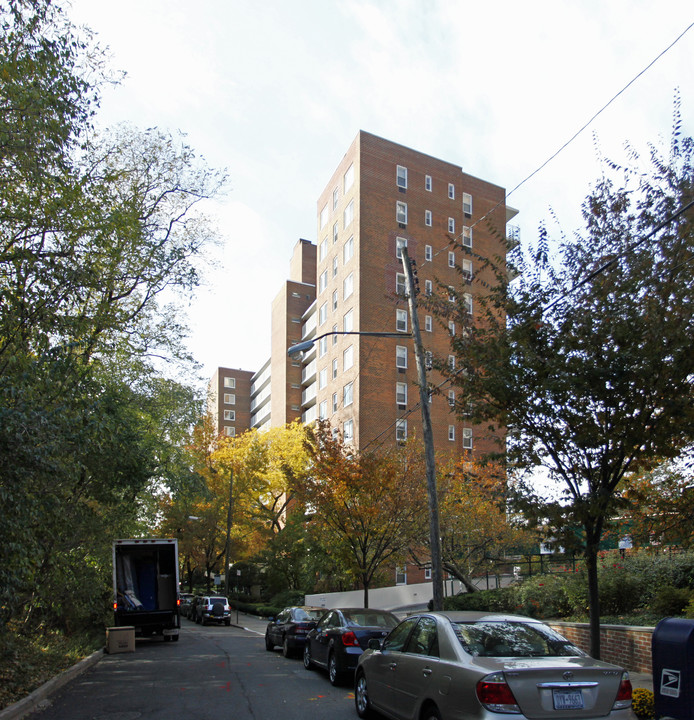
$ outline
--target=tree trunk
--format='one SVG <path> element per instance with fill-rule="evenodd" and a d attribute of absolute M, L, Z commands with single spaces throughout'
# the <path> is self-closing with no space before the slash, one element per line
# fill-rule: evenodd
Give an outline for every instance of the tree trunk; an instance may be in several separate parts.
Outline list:
<path fill-rule="evenodd" d="M 364 594 L 363 599 L 364 597 L 363 604 L 364 609 L 369 607 L 369 597 L 368 599 L 369 585 L 368 580 L 364 577 L 362 577 Z"/>

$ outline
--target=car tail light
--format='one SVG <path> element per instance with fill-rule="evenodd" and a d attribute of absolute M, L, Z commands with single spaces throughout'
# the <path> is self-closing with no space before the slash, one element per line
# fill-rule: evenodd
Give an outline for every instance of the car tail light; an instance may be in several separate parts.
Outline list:
<path fill-rule="evenodd" d="M 621 681 L 617 695 L 612 710 L 629 708 L 632 703 L 632 686 L 627 672 L 623 672 Z"/>
<path fill-rule="evenodd" d="M 507 713 L 520 713 L 520 709 L 512 692 L 504 677 L 503 673 L 493 673 L 482 678 L 477 684 L 476 690 L 477 696 L 481 704 L 486 708 L 494 712 Z"/>
<path fill-rule="evenodd" d="M 348 646 L 360 646 L 356 636 L 354 632 L 349 631 L 342 634 L 342 641 L 343 645 Z"/>

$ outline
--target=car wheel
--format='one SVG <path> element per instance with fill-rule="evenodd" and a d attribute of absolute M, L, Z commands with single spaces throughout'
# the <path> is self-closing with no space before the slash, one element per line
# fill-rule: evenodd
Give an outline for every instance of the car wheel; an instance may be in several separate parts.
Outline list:
<path fill-rule="evenodd" d="M 285 636 L 282 647 L 283 655 L 285 658 L 289 658 L 293 656 L 293 650 L 290 648 L 287 637 Z"/>
<path fill-rule="evenodd" d="M 224 623 L 228 628 L 231 624 L 231 620 L 229 619 L 225 619 L 224 622 Z"/>
<path fill-rule="evenodd" d="M 424 711 L 421 716 L 422 720 L 441 720 L 441 716 L 440 713 L 435 705 L 429 705 Z"/>
<path fill-rule="evenodd" d="M 178 642 L 179 638 L 179 636 L 178 634 L 176 635 L 171 636 L 171 640 L 174 642 Z"/>
<path fill-rule="evenodd" d="M 271 640 L 268 633 L 266 631 L 265 640 L 265 646 L 267 651 L 272 651 L 274 648 L 274 644 Z"/>
<path fill-rule="evenodd" d="M 364 673 L 360 671 L 357 675 L 355 685 L 355 704 L 357 713 L 359 717 L 364 719 L 373 717 L 371 705 L 368 694 L 366 679 Z"/>
<path fill-rule="evenodd" d="M 333 686 L 339 686 L 342 681 L 342 674 L 338 671 L 337 666 L 337 662 L 335 654 L 332 650 L 329 655 L 328 662 L 328 673 L 330 681 Z"/>
<path fill-rule="evenodd" d="M 303 664 L 306 670 L 313 670 L 314 668 L 313 662 L 311 658 L 310 644 L 307 639 L 304 649 L 303 654 Z"/>

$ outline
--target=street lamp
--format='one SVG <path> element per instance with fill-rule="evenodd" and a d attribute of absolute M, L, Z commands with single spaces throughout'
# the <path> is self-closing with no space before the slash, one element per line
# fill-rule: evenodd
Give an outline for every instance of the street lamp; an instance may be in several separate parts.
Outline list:
<path fill-rule="evenodd" d="M 290 346 L 288 350 L 288 355 L 291 356 L 310 350 L 317 341 L 325 337 L 333 335 L 353 335 L 379 337 L 412 337 L 410 333 L 394 332 L 378 332 L 356 331 L 329 331 L 306 341 Z"/>

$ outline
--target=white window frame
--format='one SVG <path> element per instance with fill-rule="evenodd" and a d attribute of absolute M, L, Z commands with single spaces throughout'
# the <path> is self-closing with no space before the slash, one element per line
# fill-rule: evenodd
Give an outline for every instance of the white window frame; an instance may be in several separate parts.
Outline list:
<path fill-rule="evenodd" d="M 343 300 L 347 300 L 354 292 L 354 277 L 353 273 L 351 273 L 343 279 Z"/>
<path fill-rule="evenodd" d="M 355 346 L 351 345 L 343 351 L 343 371 L 346 371 L 353 367 L 354 363 L 354 347 Z"/>
<path fill-rule="evenodd" d="M 448 198 L 451 199 L 455 199 L 455 185 L 452 183 L 448 183 Z"/>
<path fill-rule="evenodd" d="M 454 442 L 455 440 L 455 425 L 449 425 L 448 428 L 448 440 Z"/>
<path fill-rule="evenodd" d="M 451 234 L 455 234 L 455 220 L 453 217 L 449 217 L 448 220 L 448 232 Z"/>
<path fill-rule="evenodd" d="M 402 309 L 396 309 L 396 331 L 401 332 L 408 333 L 408 314 L 406 310 Z"/>
<path fill-rule="evenodd" d="M 352 236 L 343 244 L 343 264 L 347 264 L 348 261 L 353 257 L 354 251 L 354 237 Z"/>
<path fill-rule="evenodd" d="M 463 226 L 462 237 L 462 245 L 467 248 L 472 248 L 472 228 L 469 226 Z"/>
<path fill-rule="evenodd" d="M 430 245 L 425 245 L 425 261 L 431 262 L 433 259 L 433 247 Z"/>
<path fill-rule="evenodd" d="M 332 361 L 332 378 L 333 380 L 337 378 L 338 374 L 338 360 L 339 359 L 335 358 Z"/>
<path fill-rule="evenodd" d="M 347 192 L 352 186 L 354 182 L 354 166 L 352 163 L 345 172 L 343 176 L 343 194 Z"/>
<path fill-rule="evenodd" d="M 397 566 L 395 570 L 395 585 L 407 585 L 407 566 Z"/>
<path fill-rule="evenodd" d="M 433 222 L 432 210 L 425 210 L 425 226 L 431 227 Z"/>
<path fill-rule="evenodd" d="M 320 390 L 325 388 L 327 385 L 327 367 L 320 370 L 319 373 L 318 389 Z"/>
<path fill-rule="evenodd" d="M 337 310 L 339 300 L 338 295 L 338 291 L 334 290 L 332 294 L 332 308 L 333 312 Z"/>
<path fill-rule="evenodd" d="M 225 377 L 224 380 L 223 384 L 224 388 L 233 389 L 235 389 L 236 385 L 236 378 L 230 377 Z"/>
<path fill-rule="evenodd" d="M 396 295 L 406 295 L 407 290 L 407 286 L 406 275 L 403 273 L 396 273 Z"/>
<path fill-rule="evenodd" d="M 322 230 L 323 227 L 327 224 L 328 216 L 328 205 L 326 204 L 322 209 L 320 213 L 320 229 Z"/>
<path fill-rule="evenodd" d="M 224 426 L 224 432 L 225 436 L 230 437 L 235 437 L 235 427 L 233 426 Z"/>
<path fill-rule="evenodd" d="M 401 165 L 397 165 L 396 170 L 396 185 L 400 188 L 407 189 L 407 168 Z"/>
<path fill-rule="evenodd" d="M 235 421 L 235 410 L 224 410 L 223 413 L 223 419 L 226 421 Z"/>
<path fill-rule="evenodd" d="M 323 420 L 327 419 L 327 400 L 325 400 L 320 402 L 319 407 L 319 420 Z"/>
<path fill-rule="evenodd" d="M 336 222 L 333 225 L 333 244 L 336 244 L 338 240 L 339 234 L 339 224 L 340 223 Z"/>
<path fill-rule="evenodd" d="M 224 404 L 236 405 L 235 404 L 235 394 L 231 393 L 224 393 Z"/>
<path fill-rule="evenodd" d="M 325 302 L 320 306 L 319 310 L 318 325 L 321 326 L 327 321 L 328 308 L 328 304 L 329 303 Z"/>
<path fill-rule="evenodd" d="M 425 280 L 425 296 L 429 296 L 433 295 L 433 281 L 431 280 Z"/>
<path fill-rule="evenodd" d="M 463 293 L 463 305 L 468 315 L 473 315 L 473 296 L 469 293 Z"/>
<path fill-rule="evenodd" d="M 323 261 L 326 258 L 328 250 L 328 239 L 326 236 L 321 242 L 319 248 L 319 262 Z"/>
<path fill-rule="evenodd" d="M 319 294 L 323 292 L 327 287 L 328 278 L 328 274 L 327 269 L 320 274 L 319 279 L 319 286 L 318 290 Z"/>
<path fill-rule="evenodd" d="M 352 308 L 346 312 L 343 316 L 343 332 L 353 332 L 354 328 L 354 313 Z"/>
<path fill-rule="evenodd" d="M 396 368 L 407 369 L 408 365 L 408 350 L 406 346 L 401 346 L 397 345 L 396 348 Z"/>
<path fill-rule="evenodd" d="M 473 265 L 472 260 L 467 259 L 463 259 L 461 263 L 462 269 L 462 274 L 463 278 L 467 281 L 472 281 L 474 276 L 473 271 Z"/>
<path fill-rule="evenodd" d="M 455 398 L 456 400 L 455 390 L 449 390 L 448 393 L 448 403 L 451 408 L 455 408 Z"/>
<path fill-rule="evenodd" d="M 327 340 L 327 336 L 319 338 L 319 343 L 318 356 L 323 357 L 327 354 L 328 346 Z"/>
<path fill-rule="evenodd" d="M 332 411 L 333 413 L 337 412 L 338 408 L 338 401 L 337 392 L 333 392 L 331 400 L 332 407 Z"/>
<path fill-rule="evenodd" d="M 350 419 L 343 422 L 343 441 L 346 443 L 352 443 L 354 439 L 354 424 L 352 419 Z"/>
<path fill-rule="evenodd" d="M 333 278 L 337 276 L 338 272 L 338 263 L 339 263 L 337 254 L 333 257 L 332 266 L 332 274 Z"/>
<path fill-rule="evenodd" d="M 456 264 L 455 263 L 455 252 L 453 251 L 448 251 L 448 267 L 453 268 L 455 268 Z"/>
<path fill-rule="evenodd" d="M 456 336 L 455 335 L 456 328 L 455 326 L 455 322 L 451 320 L 451 321 L 448 322 L 448 327 L 449 335 L 452 337 Z"/>
<path fill-rule="evenodd" d="M 430 175 L 425 175 L 425 190 L 429 192 L 431 192 L 433 187 L 432 178 Z"/>
<path fill-rule="evenodd" d="M 343 229 L 349 228 L 354 219 L 354 200 L 351 200 L 345 208 L 343 212 Z"/>
<path fill-rule="evenodd" d="M 406 406 L 408 401 L 408 386 L 406 382 L 396 382 L 396 404 Z"/>
<path fill-rule="evenodd" d="M 402 418 L 396 420 L 395 428 L 396 440 L 398 442 L 405 442 L 407 439 L 407 420 Z"/>
<path fill-rule="evenodd" d="M 473 432 L 471 428 L 463 428 L 462 432 L 463 440 L 463 449 L 472 450 L 473 448 Z"/>
<path fill-rule="evenodd" d="M 333 209 L 334 211 L 337 207 L 339 200 L 339 187 L 335 187 L 333 191 Z"/>
<path fill-rule="evenodd" d="M 425 318 L 425 331 L 428 332 L 432 332 L 433 330 L 433 317 L 430 315 L 426 315 Z"/>
<path fill-rule="evenodd" d="M 347 407 L 353 404 L 353 382 L 348 382 L 343 388 L 343 407 Z"/>
<path fill-rule="evenodd" d="M 472 209 L 473 205 L 472 200 L 472 195 L 468 193 L 463 193 L 462 203 L 463 211 L 466 217 L 470 217 L 472 214 Z"/>
<path fill-rule="evenodd" d="M 407 238 L 396 236 L 396 256 L 398 259 L 402 259 L 402 249 L 403 247 L 407 248 L 408 244 Z"/>
<path fill-rule="evenodd" d="M 407 203 L 400 201 L 396 201 L 396 220 L 399 224 L 406 225 L 407 223 L 408 212 Z"/>

